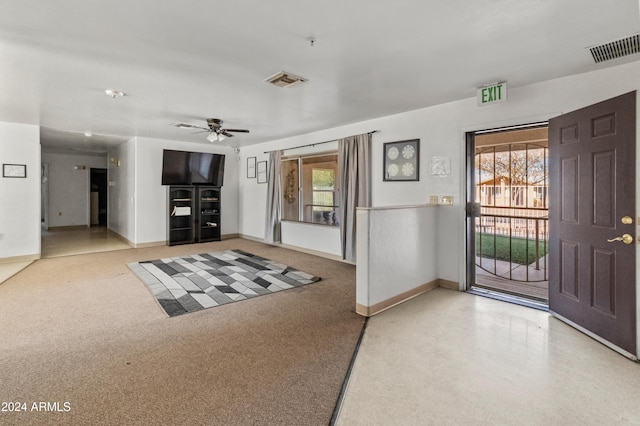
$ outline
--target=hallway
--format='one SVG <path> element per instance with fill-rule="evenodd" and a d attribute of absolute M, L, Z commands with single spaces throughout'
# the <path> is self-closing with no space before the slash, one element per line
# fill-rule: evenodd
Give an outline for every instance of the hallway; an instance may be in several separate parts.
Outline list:
<path fill-rule="evenodd" d="M 49 258 L 126 249 L 132 248 L 126 243 L 117 237 L 105 227 L 96 227 L 76 226 L 78 227 L 57 228 L 53 228 L 49 230 L 42 230 L 41 247 L 41 258 Z M 16 261 L 14 262 L 0 263 L 0 284 L 30 265 L 34 261 Z"/>
<path fill-rule="evenodd" d="M 47 231 L 42 229 L 42 258 L 48 258 L 72 255 L 127 249 L 132 248 L 128 244 L 111 232 L 105 227 L 95 227 L 77 226 L 79 227 L 53 228 Z"/>

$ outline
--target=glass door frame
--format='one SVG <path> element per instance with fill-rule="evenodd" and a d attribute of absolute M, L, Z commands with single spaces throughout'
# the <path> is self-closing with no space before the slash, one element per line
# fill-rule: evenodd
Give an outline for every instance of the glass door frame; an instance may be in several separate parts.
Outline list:
<path fill-rule="evenodd" d="M 503 294 L 498 291 L 478 291 L 474 288 L 476 281 L 476 245 L 475 218 L 480 216 L 481 211 L 479 203 L 475 203 L 476 184 L 475 161 L 475 139 L 476 135 L 521 130 L 532 129 L 542 127 L 548 127 L 548 120 L 525 124 L 481 130 L 469 131 L 465 133 L 465 200 L 465 234 L 466 248 L 465 252 L 466 260 L 466 278 L 464 291 L 495 298 L 536 308 L 546 310 L 548 306 L 534 301 L 507 294 Z"/>

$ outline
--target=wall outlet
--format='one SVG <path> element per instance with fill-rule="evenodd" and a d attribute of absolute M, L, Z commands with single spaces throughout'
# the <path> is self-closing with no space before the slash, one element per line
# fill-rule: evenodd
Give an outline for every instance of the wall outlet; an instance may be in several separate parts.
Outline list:
<path fill-rule="evenodd" d="M 436 195 L 429 195 L 428 200 L 428 204 L 433 205 L 435 205 L 439 204 L 439 197 Z"/>
<path fill-rule="evenodd" d="M 453 204 L 453 196 L 447 195 L 440 195 L 439 198 L 438 203 L 439 205 L 448 206 L 452 206 Z"/>

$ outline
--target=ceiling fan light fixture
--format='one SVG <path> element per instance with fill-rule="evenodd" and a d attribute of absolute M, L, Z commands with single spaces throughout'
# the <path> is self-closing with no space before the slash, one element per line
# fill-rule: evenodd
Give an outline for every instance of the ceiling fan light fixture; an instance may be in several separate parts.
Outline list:
<path fill-rule="evenodd" d="M 106 89 L 105 92 L 107 95 L 115 99 L 116 98 L 125 96 L 125 93 L 121 91 L 109 89 Z"/>
<path fill-rule="evenodd" d="M 226 137 L 223 135 L 218 133 L 217 136 L 217 138 L 218 142 L 222 142 Z"/>
<path fill-rule="evenodd" d="M 212 142 L 213 142 L 217 141 L 217 136 L 214 132 L 210 132 L 206 138 L 207 141 Z"/>

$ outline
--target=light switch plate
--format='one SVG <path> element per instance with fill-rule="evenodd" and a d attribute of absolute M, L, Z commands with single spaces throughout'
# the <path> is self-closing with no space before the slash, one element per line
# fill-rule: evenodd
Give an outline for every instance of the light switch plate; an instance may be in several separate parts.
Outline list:
<path fill-rule="evenodd" d="M 438 204 L 441 205 L 448 206 L 452 206 L 453 204 L 453 196 L 447 195 L 440 195 L 439 197 Z"/>
<path fill-rule="evenodd" d="M 436 205 L 439 204 L 439 197 L 436 195 L 429 195 L 428 202 L 428 204 L 432 205 Z"/>

